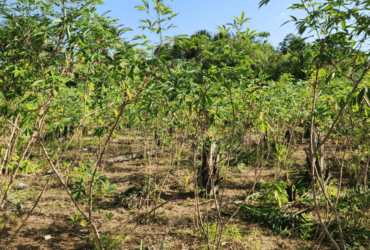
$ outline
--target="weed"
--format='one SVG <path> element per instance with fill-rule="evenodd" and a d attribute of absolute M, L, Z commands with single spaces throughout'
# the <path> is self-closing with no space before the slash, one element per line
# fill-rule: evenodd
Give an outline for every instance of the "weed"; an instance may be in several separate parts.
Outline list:
<path fill-rule="evenodd" d="M 280 208 L 282 204 L 288 202 L 288 195 L 286 189 L 286 188 L 288 184 L 284 182 L 280 181 L 277 181 L 274 186 L 271 182 L 266 182 L 262 184 L 260 189 L 263 190 L 263 193 L 268 193 L 268 196 L 262 195 L 261 198 L 267 201 L 273 202 L 277 202 Z"/>
<path fill-rule="evenodd" d="M 83 219 L 80 223 L 80 224 L 82 227 L 86 227 L 86 223 Z"/>
<path fill-rule="evenodd" d="M 306 210 L 302 212 L 297 213 L 293 212 L 282 212 L 280 208 L 275 208 L 267 206 L 255 206 L 244 204 L 239 211 L 242 218 L 249 221 L 262 222 L 260 223 L 266 225 L 276 232 L 282 235 L 291 235 L 298 236 L 304 239 L 310 239 L 313 235 L 314 230 L 317 228 L 317 224 L 307 218 L 305 214 Z"/>
<path fill-rule="evenodd" d="M 107 220 L 111 220 L 113 218 L 114 214 L 115 213 L 110 212 L 105 214 L 105 219 Z"/>
<path fill-rule="evenodd" d="M 70 216 L 70 221 L 71 223 L 75 223 L 79 222 L 82 218 L 82 216 L 78 214 L 75 216 Z"/>
<path fill-rule="evenodd" d="M 257 239 L 254 238 L 249 240 L 249 244 L 247 244 L 251 247 L 249 248 L 246 249 L 251 249 L 255 250 L 263 248 L 262 247 L 262 243 Z"/>
<path fill-rule="evenodd" d="M 185 170 L 185 175 L 184 186 L 187 186 L 188 182 L 190 178 L 190 174 L 189 170 Z"/>
<path fill-rule="evenodd" d="M 26 173 L 27 174 L 32 174 L 36 173 L 41 170 L 39 169 L 37 164 L 34 163 L 29 160 L 25 160 L 27 161 L 22 161 L 22 163 L 21 163 L 19 171 L 22 172 Z"/>
<path fill-rule="evenodd" d="M 165 212 L 154 212 L 149 215 L 148 215 L 139 221 L 143 224 L 152 224 L 163 225 L 167 225 L 169 220 L 165 213 Z"/>
<path fill-rule="evenodd" d="M 177 205 L 182 206 L 194 206 L 194 204 L 192 203 L 180 203 Z"/>
<path fill-rule="evenodd" d="M 229 175 L 228 178 L 230 181 L 235 181 L 236 180 L 234 176 L 233 175 Z"/>
<path fill-rule="evenodd" d="M 7 190 L 9 185 L 9 181 L 6 181 L 4 185 L 3 186 L 3 191 L 6 191 Z"/>
<path fill-rule="evenodd" d="M 121 245 L 127 240 L 128 240 L 128 236 L 125 237 L 124 235 L 120 234 L 111 234 L 107 233 L 101 235 L 101 241 L 103 245 L 104 249 L 114 250 L 118 250 L 123 249 Z M 92 238 L 93 248 L 95 250 L 100 250 L 100 247 L 98 242 L 95 237 Z"/>
<path fill-rule="evenodd" d="M 242 235 L 237 227 L 237 225 L 226 225 L 226 226 L 221 239 L 221 242 L 227 241 L 230 242 L 234 242 L 241 243 L 245 240 L 243 235 Z M 220 226 L 218 226 L 218 228 L 216 223 L 212 223 L 214 224 L 209 225 L 209 238 L 211 243 L 213 243 L 216 239 L 216 243 L 218 241 L 220 234 Z M 207 249 L 207 247 L 209 247 L 204 244 L 201 249 Z M 205 222 L 204 227 L 207 228 L 207 224 Z M 222 246 L 220 246 L 221 248 L 222 250 Z"/>
<path fill-rule="evenodd" d="M 97 137 L 96 137 L 89 139 L 85 139 L 83 145 L 84 143 L 84 147 L 93 146 L 97 145 L 99 142 L 99 138 Z"/>
<path fill-rule="evenodd" d="M 0 217 L 0 229 L 3 229 L 5 226 L 5 222 L 7 217 L 5 213 L 3 213 Z"/>
<path fill-rule="evenodd" d="M 77 223 L 79 222 L 82 227 L 86 227 L 86 223 L 84 219 L 83 221 L 83 216 L 78 214 L 76 216 L 72 216 L 70 217 L 70 221 L 72 224 Z"/>
<path fill-rule="evenodd" d="M 106 194 L 111 194 L 114 190 L 118 189 L 116 185 L 112 185 L 109 180 L 105 175 L 100 175 L 100 172 L 97 172 L 93 183 L 93 191 L 95 195 L 95 197 L 100 197 L 104 198 Z M 92 171 L 87 172 L 89 173 L 83 173 L 82 176 L 78 176 L 77 175 L 77 180 L 75 181 L 73 186 L 71 189 L 71 193 L 75 196 L 77 200 L 80 199 L 86 199 L 88 194 L 87 190 L 89 183 L 89 181 L 92 177 Z M 87 176 L 87 181 L 83 176 Z"/>

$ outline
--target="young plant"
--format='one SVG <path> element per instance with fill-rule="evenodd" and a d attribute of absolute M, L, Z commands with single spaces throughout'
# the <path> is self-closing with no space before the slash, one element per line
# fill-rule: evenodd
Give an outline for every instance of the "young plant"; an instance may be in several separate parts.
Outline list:
<path fill-rule="evenodd" d="M 281 207 L 283 203 L 287 203 L 288 201 L 288 195 L 286 189 L 286 187 L 289 185 L 285 182 L 279 181 L 277 181 L 274 186 L 272 182 L 266 182 L 262 184 L 260 188 L 264 191 L 265 192 L 263 192 L 261 198 L 267 201 L 274 202 L 275 202 Z M 267 196 L 263 195 L 263 193 L 267 193 L 269 194 Z"/>
<path fill-rule="evenodd" d="M 139 26 L 142 30 L 149 29 L 152 33 L 156 33 L 159 37 L 160 41 L 160 47 L 162 47 L 164 41 L 163 36 L 163 32 L 171 28 L 178 27 L 173 24 L 168 24 L 172 19 L 178 15 L 178 13 L 173 13 L 170 6 L 163 5 L 163 0 L 152 0 L 153 4 L 155 5 L 154 10 L 154 16 L 150 10 L 149 2 L 145 0 L 142 0 L 143 5 L 134 6 L 140 11 L 144 11 L 151 19 L 142 19 L 139 21 L 145 25 Z M 145 36 L 139 37 L 135 39 L 146 38 Z M 147 49 L 154 48 L 152 47 L 148 47 Z"/>

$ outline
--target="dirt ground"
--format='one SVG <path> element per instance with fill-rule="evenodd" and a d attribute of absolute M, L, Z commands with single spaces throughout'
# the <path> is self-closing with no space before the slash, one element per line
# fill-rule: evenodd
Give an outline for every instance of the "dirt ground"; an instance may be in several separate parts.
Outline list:
<path fill-rule="evenodd" d="M 149 159 L 137 159 L 111 164 L 105 164 L 101 174 L 107 176 L 113 184 L 117 185 L 118 189 L 100 201 L 106 210 L 102 210 L 93 214 L 93 218 L 101 235 L 110 234 L 120 235 L 122 243 L 117 249 L 140 249 L 141 241 L 147 249 L 159 249 L 163 242 L 165 249 L 206 249 L 206 245 L 199 232 L 195 230 L 196 216 L 194 193 L 190 186 L 184 188 L 186 178 L 189 178 L 190 162 L 180 162 L 180 165 L 169 166 L 168 156 L 164 152 L 161 156 L 155 155 Z M 56 178 L 52 177 L 52 181 L 35 209 L 20 232 L 11 243 L 9 249 L 25 250 L 30 249 L 93 249 L 91 230 L 81 220 L 73 223 L 71 217 L 76 216 L 77 210 Z M 228 232 L 222 242 L 222 249 L 308 249 L 309 243 L 297 238 L 283 237 L 256 223 L 232 219 L 229 225 Z M 25 212 L 9 211 L 10 219 L 3 222 L 3 227 L 0 231 L 0 243 L 1 249 L 7 244 L 18 228 L 41 191 L 48 175 L 40 173 L 31 175 L 20 174 L 15 184 L 26 183 L 30 185 L 26 190 L 13 190 L 10 201 L 14 204 L 21 201 Z M 164 187 L 161 196 L 161 202 L 169 201 L 162 207 L 157 209 L 143 220 L 139 221 L 137 217 L 137 208 L 126 208 L 114 205 L 114 198 L 121 193 L 129 188 L 144 182 L 147 178 L 151 178 Z M 241 172 L 225 170 L 226 180 L 223 185 L 221 205 L 225 206 L 242 201 L 249 189 L 255 172 L 249 170 Z M 127 149 L 127 144 L 115 142 L 110 145 L 106 158 L 118 156 Z M 93 158 L 92 148 L 86 147 L 81 153 L 73 156 L 81 160 Z M 267 180 L 273 178 L 274 173 L 271 169 L 263 172 L 262 179 Z M 302 160 L 303 150 L 294 153 L 297 159 Z M 144 206 L 139 213 L 150 210 L 154 206 Z M 207 203 L 199 206 L 201 211 L 206 210 Z M 106 218 L 106 213 L 114 213 L 111 219 Z M 136 146 L 128 150 L 138 150 L 141 146 Z M 212 208 L 209 215 L 215 214 L 216 209 Z M 225 221 L 229 217 L 223 214 Z"/>

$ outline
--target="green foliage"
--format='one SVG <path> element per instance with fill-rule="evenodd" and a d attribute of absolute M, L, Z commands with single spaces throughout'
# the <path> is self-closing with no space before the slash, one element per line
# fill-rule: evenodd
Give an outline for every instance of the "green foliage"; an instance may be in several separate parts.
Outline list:
<path fill-rule="evenodd" d="M 149 224 L 153 225 L 154 224 L 162 226 L 162 225 L 166 225 L 169 223 L 169 219 L 164 211 L 162 212 L 154 212 L 147 215 L 144 218 L 140 219 L 140 223 L 145 224 Z"/>
<path fill-rule="evenodd" d="M 277 50 L 278 53 L 287 54 L 288 52 L 292 53 L 304 50 L 306 48 L 304 47 L 309 45 L 305 43 L 305 39 L 299 36 L 297 36 L 295 35 L 291 33 L 287 35 L 282 42 L 280 42 L 278 47 Z"/>
<path fill-rule="evenodd" d="M 5 224 L 7 217 L 5 213 L 2 213 L 0 216 L 0 229 L 3 229 L 5 226 Z"/>
<path fill-rule="evenodd" d="M 314 235 L 317 225 L 317 223 L 309 219 L 305 214 L 307 210 L 300 212 L 283 212 L 280 208 L 276 208 L 267 206 L 255 206 L 243 204 L 238 214 L 244 219 L 250 221 L 258 222 L 269 227 L 276 232 L 283 235 L 296 236 L 300 237 L 303 239 L 311 239 Z"/>
<path fill-rule="evenodd" d="M 78 214 L 74 215 L 76 216 L 70 216 L 70 221 L 72 224 L 77 223 L 79 223 L 82 227 L 86 227 L 86 222 L 83 217 L 82 215 Z"/>
<path fill-rule="evenodd" d="M 83 217 L 81 215 L 77 214 L 76 216 L 70 216 L 70 219 L 71 223 L 76 223 L 81 221 Z"/>
<path fill-rule="evenodd" d="M 23 161 L 20 166 L 20 169 L 18 169 L 22 172 L 25 172 L 27 174 L 32 174 L 36 173 L 41 170 L 38 165 L 29 160 L 25 160 L 27 161 Z"/>
<path fill-rule="evenodd" d="M 338 208 L 342 215 L 342 222 L 344 227 L 355 229 L 366 227 L 370 222 L 369 212 L 368 208 L 370 205 L 370 196 L 369 192 L 365 197 L 363 188 L 360 188 L 360 192 L 357 192 L 353 189 L 347 189 L 344 194 L 339 199 L 338 204 Z"/>
<path fill-rule="evenodd" d="M 81 199 L 85 200 L 88 196 L 88 188 L 93 172 L 88 170 L 87 169 L 82 167 L 85 171 L 81 170 L 81 175 L 77 175 L 75 181 L 73 185 L 70 189 L 72 194 L 74 195 L 77 200 Z M 99 197 L 104 198 L 107 194 L 111 194 L 113 191 L 117 189 L 117 188 L 116 184 L 112 185 L 109 180 L 105 175 L 101 175 L 100 172 L 97 172 L 92 185 L 94 196 L 94 197 L 98 198 Z"/>
<path fill-rule="evenodd" d="M 83 180 L 87 175 L 89 166 L 88 168 L 88 165 L 90 164 L 84 163 L 80 163 L 76 168 L 72 169 L 70 169 L 70 171 L 69 175 L 73 181 L 75 181 L 79 179 L 80 176 Z M 92 163 L 91 161 L 90 165 Z"/>
<path fill-rule="evenodd" d="M 163 0 L 157 0 L 153 1 L 154 5 L 155 5 L 154 10 L 155 16 L 152 16 L 150 10 L 149 2 L 145 0 L 142 0 L 143 5 L 134 6 L 140 11 L 144 11 L 151 19 L 141 19 L 140 22 L 144 24 L 138 27 L 143 30 L 148 29 L 152 32 L 158 34 L 160 38 L 160 46 L 164 45 L 163 44 L 163 39 L 162 32 L 167 30 L 171 28 L 178 27 L 173 24 L 169 24 L 167 23 L 179 14 L 177 13 L 173 13 L 170 6 L 163 5 Z M 149 42 L 146 38 L 146 36 L 138 36 L 134 39 L 145 39 L 144 44 Z M 146 48 L 148 49 L 154 48 L 150 46 Z"/>
<path fill-rule="evenodd" d="M 318 142 L 342 147 L 348 142 L 358 146 L 358 156 L 345 163 L 345 173 L 356 179 L 358 190 L 349 191 L 339 199 L 338 208 L 347 244 L 363 244 L 369 240 L 367 232 L 369 199 L 362 184 L 364 165 L 359 163 L 368 157 L 369 151 L 366 146 L 369 139 L 368 126 L 370 116 L 368 83 L 370 79 L 369 52 L 362 48 L 368 43 L 369 1 L 324 1 L 320 4 L 308 0 L 292 5 L 290 9 L 304 11 L 308 14 L 301 19 L 292 16 L 290 21 L 296 24 L 300 36 L 287 35 L 276 51 L 272 44 L 259 40 L 269 35 L 244 26 L 249 20 L 243 12 L 230 23 L 218 25 L 216 36 L 204 29 L 190 36 L 163 37 L 163 32 L 175 26 L 171 22 L 177 15 L 161 0 L 153 0 L 153 5 L 145 0 L 135 8 L 148 14 L 148 19 L 142 19 L 140 28 L 160 35 L 160 45 L 149 45 L 145 35 L 134 39 L 143 39 L 142 43 L 124 41 L 121 36 L 128 30 L 117 25 L 118 21 L 97 14 L 97 5 L 102 4 L 101 0 L 21 1 L 2 1 L 0 11 L 0 104 L 1 126 L 7 136 L 11 130 L 10 120 L 19 126 L 7 167 L 13 172 L 18 165 L 21 172 L 36 173 L 45 167 L 42 160 L 36 165 L 33 160 L 19 159 L 30 138 L 45 139 L 52 160 L 58 160 L 60 151 L 66 145 L 66 141 L 81 122 L 81 130 L 77 137 L 83 136 L 83 141 L 73 141 L 69 150 L 102 143 L 118 121 L 118 129 L 127 126 L 145 128 L 138 136 L 145 136 L 154 131 L 160 134 L 158 140 L 166 147 L 175 147 L 179 140 L 190 140 L 193 149 L 204 150 L 202 146 L 209 142 L 216 143 L 218 152 L 223 156 L 231 154 L 231 171 L 240 172 L 260 165 L 268 155 L 267 167 L 289 168 L 294 159 L 289 151 L 298 141 L 286 142 L 285 131 L 304 133 L 312 117 L 314 133 L 320 135 Z M 280 208 L 242 206 L 242 212 L 245 217 L 265 224 L 280 234 L 298 236 L 304 239 L 311 239 L 317 226 L 302 213 L 282 212 Z M 72 170 L 66 160 L 61 169 L 70 169 L 69 175 L 72 194 L 78 199 L 87 201 L 92 172 L 88 164 L 81 164 Z M 137 197 L 158 196 L 158 185 L 145 179 L 143 187 L 134 187 L 116 197 L 115 204 L 134 208 L 140 206 Z M 260 186 L 260 200 L 281 206 L 287 202 L 286 183 L 269 181 Z M 96 204 L 96 198 L 103 198 L 117 189 L 106 176 L 97 173 L 92 183 L 95 210 L 104 208 L 104 204 Z M 107 249 L 119 249 L 122 242 L 120 236 L 102 234 L 102 240 Z M 297 179 L 295 184 L 302 199 L 312 202 L 308 194 L 310 182 Z M 336 201 L 338 182 L 332 181 L 325 188 L 332 202 Z M 165 215 L 154 213 L 145 223 L 165 224 L 168 220 Z M 225 236 L 240 238 L 240 232 L 226 227 Z M 212 238 L 218 236 L 217 224 L 209 224 Z M 338 225 L 330 224 L 330 233 L 338 239 Z M 181 161 L 186 154 L 175 152 L 170 160 Z M 316 35 L 310 44 L 303 36 L 306 32 Z M 76 215 L 70 220 L 85 225 L 81 217 Z M 190 180 L 191 172 L 186 172 L 184 182 L 186 186 Z M 113 219 L 113 213 L 105 213 L 106 220 Z M 327 204 L 321 195 L 320 209 Z M 6 144 L 0 146 L 3 160 Z M 93 139 L 87 142 L 89 132 L 93 132 Z M 150 159 L 145 153 L 143 163 L 148 163 Z M 260 6 L 267 4 L 270 0 L 261 0 Z M 265 136 L 264 142 L 260 144 L 260 136 Z M 221 168 L 226 163 L 222 162 L 217 167 Z"/>
<path fill-rule="evenodd" d="M 335 188 L 333 181 L 331 180 L 326 186 L 326 191 L 329 198 L 330 199 L 334 202 L 336 201 L 338 190 L 336 186 Z M 324 195 L 322 195 L 320 200 L 321 204 L 325 204 L 325 199 Z M 316 184 L 318 190 L 319 190 L 319 186 L 318 188 L 319 183 Z"/>
<path fill-rule="evenodd" d="M 114 250 L 118 250 L 122 249 L 122 245 L 128 238 L 121 234 L 114 234 L 106 233 L 101 235 L 101 239 L 104 249 Z M 100 246 L 95 237 L 93 237 L 91 241 L 92 241 L 94 250 L 100 250 Z"/>
<path fill-rule="evenodd" d="M 234 21 L 235 22 L 226 24 L 230 26 L 234 29 L 235 33 L 235 37 L 240 34 L 242 35 L 242 33 L 240 33 L 240 29 L 241 30 L 244 23 L 248 22 L 251 18 L 245 18 L 245 15 L 244 10 L 241 14 L 240 18 L 234 16 Z M 248 38 L 252 38 L 252 34 L 255 32 L 253 30 L 250 34 L 247 30 L 246 33 L 246 34 Z M 247 28 L 248 30 L 250 29 L 248 28 Z"/>
<path fill-rule="evenodd" d="M 283 203 L 289 202 L 288 201 L 288 195 L 286 189 L 286 187 L 289 185 L 285 182 L 280 181 L 276 181 L 274 186 L 272 182 L 266 182 L 261 185 L 260 189 L 262 190 L 261 195 L 261 199 L 271 202 L 275 202 L 281 207 Z M 266 194 L 268 195 L 266 197 L 265 193 Z"/>
<path fill-rule="evenodd" d="M 105 219 L 107 220 L 111 220 L 113 218 L 114 214 L 115 213 L 110 212 L 105 214 Z"/>
<path fill-rule="evenodd" d="M 245 237 L 243 235 L 237 227 L 237 225 L 226 225 L 221 239 L 221 242 L 226 242 L 224 241 L 231 242 L 241 242 L 245 241 Z M 216 242 L 217 242 L 220 236 L 220 226 L 215 223 L 210 224 L 204 223 L 204 227 L 205 229 L 208 233 L 209 238 L 212 243 L 216 240 Z M 202 247 L 202 249 L 207 249 L 208 246 L 205 243 Z M 220 250 L 224 247 L 220 246 Z"/>
<path fill-rule="evenodd" d="M 250 148 L 246 149 L 240 150 L 237 150 L 233 152 L 231 157 L 230 164 L 231 166 L 235 166 L 235 165 L 239 166 L 241 163 L 247 166 L 251 166 L 252 165 L 256 162 L 256 155 L 254 150 Z"/>
<path fill-rule="evenodd" d="M 190 172 L 187 170 L 185 170 L 185 175 L 184 179 L 185 177 L 184 182 L 184 186 L 187 186 L 190 178 Z"/>

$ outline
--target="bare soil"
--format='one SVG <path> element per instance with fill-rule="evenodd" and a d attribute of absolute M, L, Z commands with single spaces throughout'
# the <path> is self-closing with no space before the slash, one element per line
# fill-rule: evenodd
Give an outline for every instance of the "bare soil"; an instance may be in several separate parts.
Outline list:
<path fill-rule="evenodd" d="M 165 249 L 207 249 L 204 240 L 195 225 L 196 212 L 195 207 L 190 205 L 195 203 L 194 194 L 191 185 L 184 189 L 185 181 L 191 168 L 190 162 L 183 162 L 179 165 L 169 166 L 170 160 L 164 151 L 163 155 L 154 156 L 149 159 L 135 159 L 103 166 L 101 174 L 106 175 L 118 188 L 115 192 L 105 197 L 99 202 L 106 203 L 105 210 L 94 213 L 93 219 L 96 223 L 101 234 L 120 234 L 123 240 L 118 249 L 139 249 L 142 241 L 149 249 L 160 249 L 163 240 Z M 10 249 L 24 250 L 29 249 L 93 249 L 92 234 L 88 227 L 80 222 L 72 223 L 71 218 L 76 215 L 77 210 L 56 178 L 53 179 L 30 218 L 12 243 Z M 235 235 L 227 235 L 223 241 L 222 249 L 308 249 L 309 243 L 297 238 L 283 237 L 258 224 L 234 219 L 229 223 Z M 163 186 L 160 203 L 168 201 L 163 207 L 157 209 L 143 220 L 137 220 L 137 209 L 120 207 L 114 205 L 114 197 L 123 192 L 129 188 L 144 182 L 149 177 Z M 16 184 L 20 182 L 30 184 L 29 188 L 12 192 L 11 201 L 14 204 L 21 201 L 24 207 L 24 213 L 13 211 L 9 212 L 10 218 L 4 221 L 0 230 L 0 247 L 3 248 L 14 234 L 41 191 L 48 175 L 40 173 L 32 175 L 20 175 Z M 222 204 L 227 206 L 236 201 L 240 201 L 246 194 L 254 177 L 254 171 L 234 172 L 224 170 L 227 177 L 224 183 L 222 193 Z M 138 150 L 143 147 L 139 145 L 127 147 L 126 143 L 111 143 L 106 158 L 118 156 L 122 152 Z M 74 158 L 78 156 L 83 160 L 92 158 L 93 154 L 88 147 L 80 153 L 74 154 Z M 266 169 L 261 176 L 264 181 L 274 178 L 274 171 Z M 301 149 L 293 153 L 299 161 L 304 161 L 304 153 Z M 153 206 L 144 206 L 141 210 L 141 214 L 153 208 Z M 106 214 L 111 212 L 115 215 L 109 220 L 105 218 Z M 201 212 L 208 205 L 204 204 L 200 206 Z M 226 220 L 228 215 L 222 215 Z M 215 213 L 213 208 L 210 214 Z M 50 239 L 44 238 L 51 235 Z"/>

